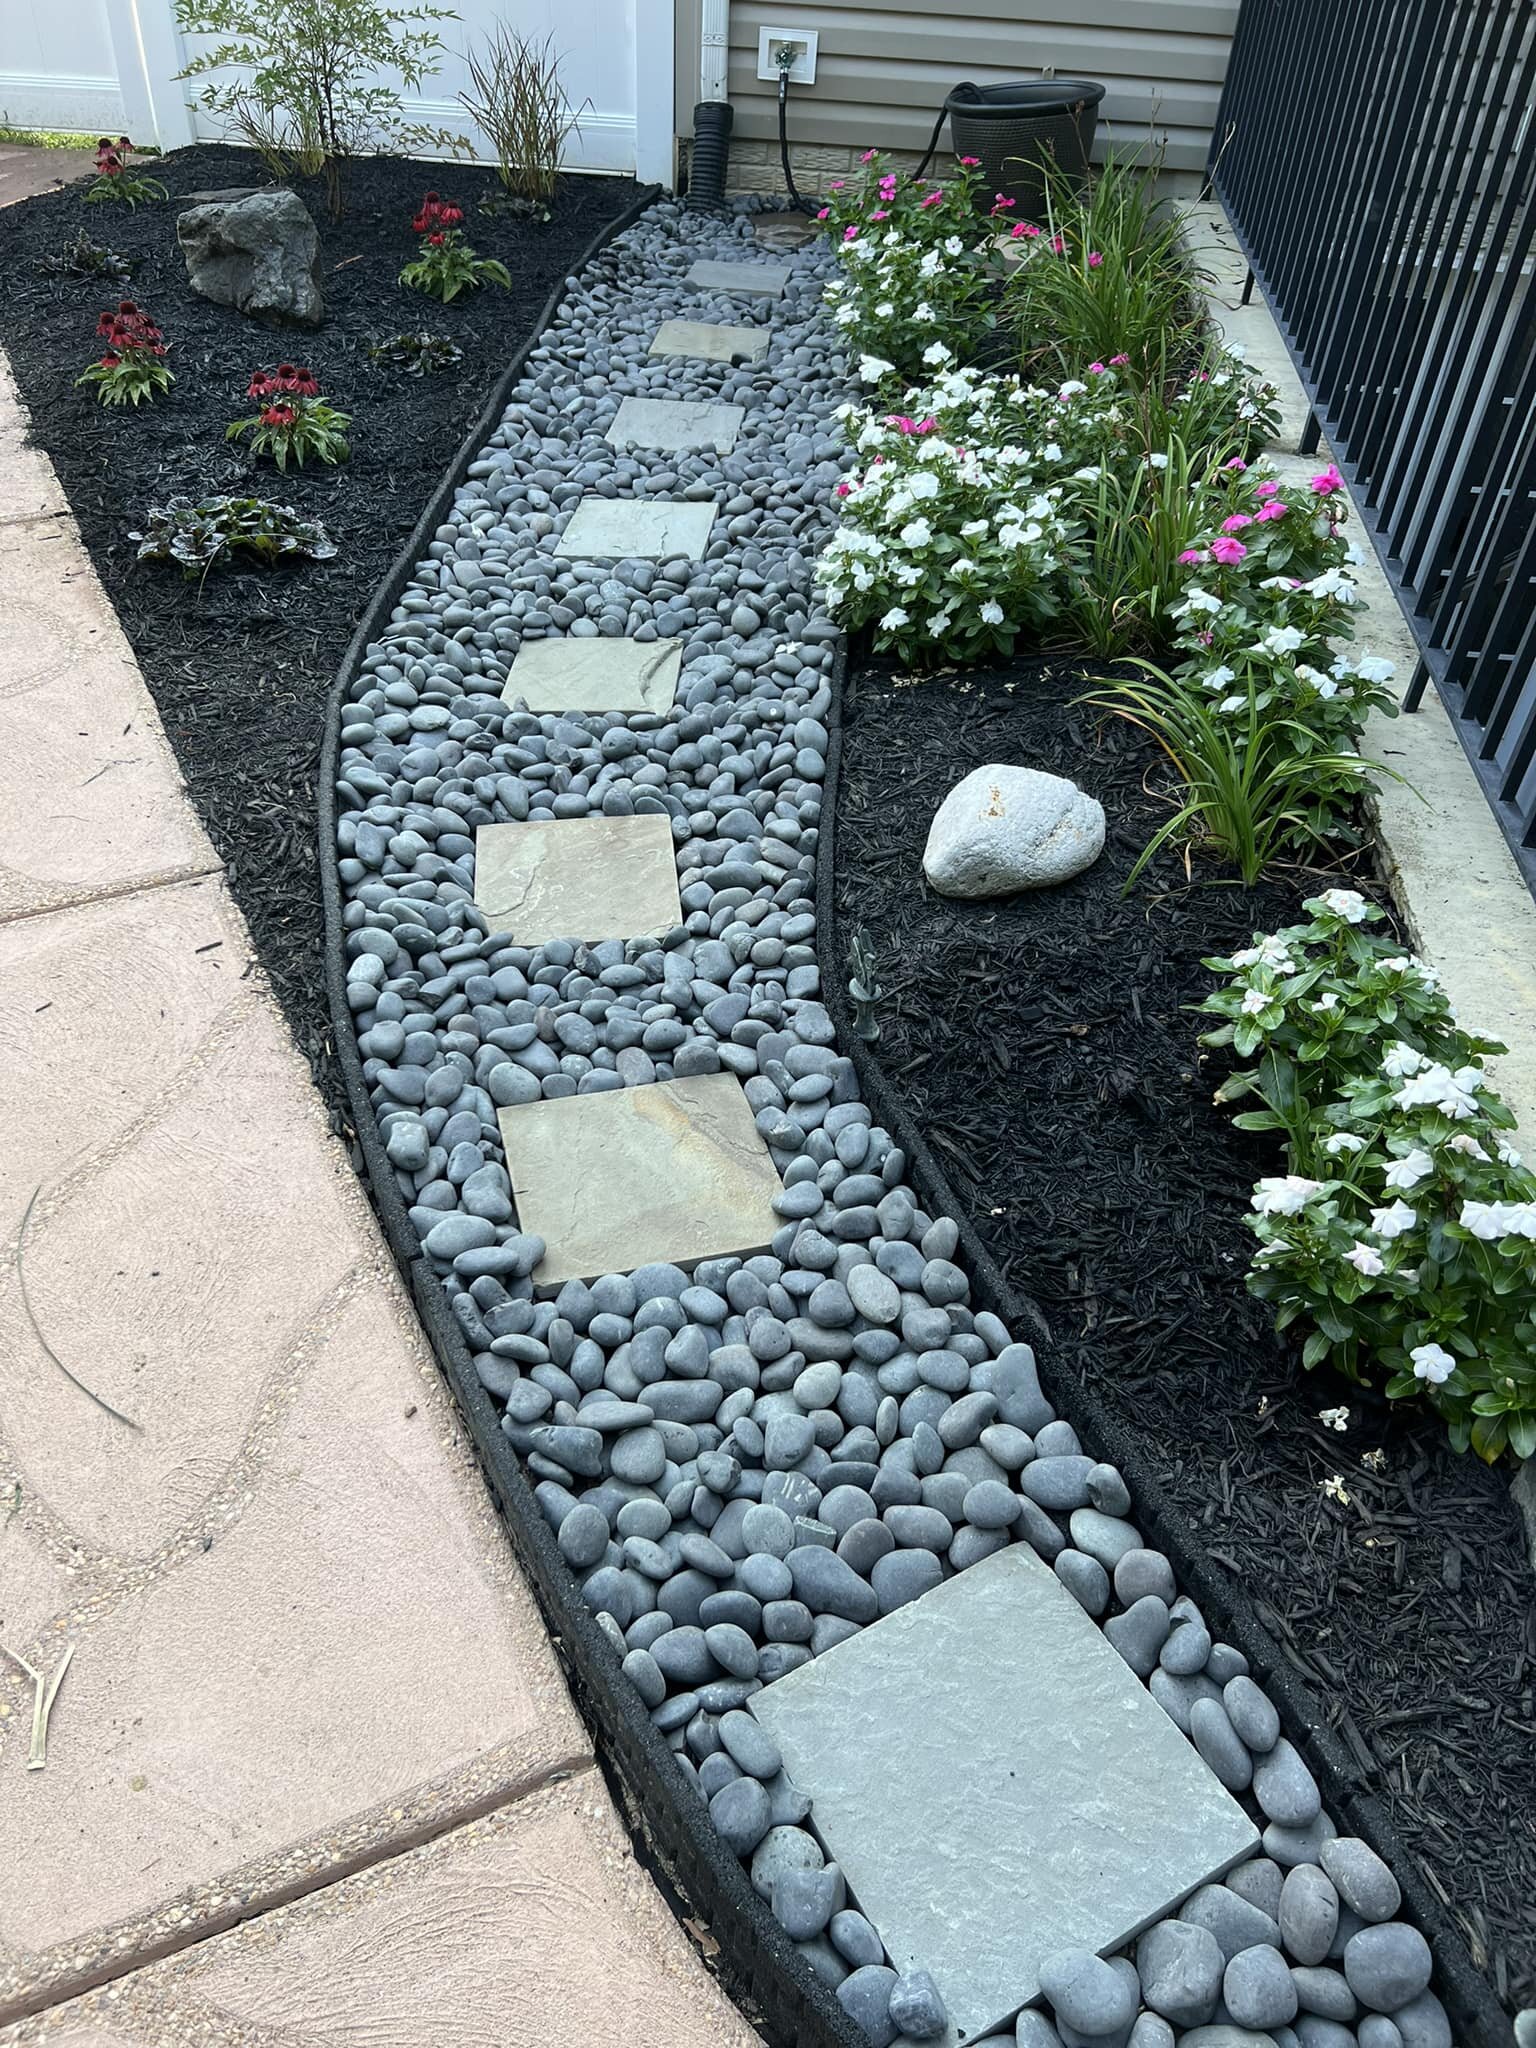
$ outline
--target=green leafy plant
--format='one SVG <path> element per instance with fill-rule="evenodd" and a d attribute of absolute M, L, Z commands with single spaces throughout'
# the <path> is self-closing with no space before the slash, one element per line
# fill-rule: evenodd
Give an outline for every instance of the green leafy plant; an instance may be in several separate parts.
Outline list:
<path fill-rule="evenodd" d="M 181 567 L 189 579 L 207 574 L 213 567 L 237 559 L 263 566 L 302 560 L 324 561 L 339 552 L 321 522 L 301 517 L 293 508 L 255 498 L 220 496 L 197 502 L 181 496 L 148 510 L 143 530 L 130 533 L 129 539 L 138 543 L 137 558 L 142 561 L 170 561 Z"/>
<path fill-rule="evenodd" d="M 1205 963 L 1227 980 L 1201 1007 L 1224 1020 L 1204 1041 L 1260 1061 L 1223 1084 L 1218 1102 L 1254 1097 L 1264 1106 L 1237 1116 L 1243 1128 L 1284 1133 L 1289 1171 L 1257 1182 L 1250 1222 L 1260 1244 L 1248 1279 L 1252 1292 L 1274 1304 L 1279 1328 L 1304 1328 L 1303 1364 L 1330 1363 L 1355 1380 L 1385 1371 L 1389 1398 L 1424 1397 L 1446 1420 L 1453 1444 L 1493 1462 L 1508 1447 L 1521 1457 L 1536 1455 L 1536 1181 L 1505 1137 L 1515 1119 L 1488 1083 L 1482 1059 L 1504 1048 L 1461 1029 L 1427 964 L 1366 929 L 1383 915 L 1351 889 L 1332 889 L 1304 904 L 1311 921 L 1256 938 L 1251 948 Z"/>
<path fill-rule="evenodd" d="M 480 49 L 465 53 L 472 89 L 459 91 L 458 99 L 492 147 L 501 184 L 510 197 L 524 202 L 547 221 L 566 143 L 573 133 L 580 133 L 580 113 L 591 106 L 590 99 L 574 110 L 563 93 L 553 33 L 540 42 L 498 21 Z"/>
<path fill-rule="evenodd" d="M 1128 720 L 1155 739 L 1178 778 L 1171 815 L 1142 851 L 1127 880 L 1127 890 L 1161 848 L 1175 839 L 1199 842 L 1220 859 L 1236 866 L 1244 883 L 1251 885 L 1284 854 L 1319 838 L 1313 814 L 1319 777 L 1328 776 L 1333 792 L 1368 790 L 1372 771 L 1392 775 L 1392 771 L 1351 751 L 1319 754 L 1309 728 L 1295 716 L 1262 713 L 1253 690 L 1221 708 L 1149 662 L 1137 660 L 1142 679 L 1103 679 L 1097 689 L 1078 700 Z"/>
<path fill-rule="evenodd" d="M 318 382 L 307 367 L 282 362 L 275 372 L 257 371 L 250 380 L 248 395 L 264 402 L 259 413 L 234 422 L 226 429 L 226 440 L 248 439 L 251 453 L 270 456 L 282 472 L 291 460 L 301 468 L 311 455 L 329 467 L 349 458 L 348 415 L 338 412 L 319 396 Z"/>
<path fill-rule="evenodd" d="M 412 223 L 413 231 L 421 237 L 419 256 L 400 270 L 399 283 L 450 304 L 463 291 L 476 290 L 491 282 L 509 288 L 511 281 L 507 268 L 496 259 L 481 258 L 462 237 L 462 209 L 429 191 Z"/>
<path fill-rule="evenodd" d="M 390 6 L 379 0 L 176 0 L 177 23 L 184 37 L 217 40 L 190 59 L 180 78 L 206 77 L 195 102 L 262 157 L 273 177 L 324 174 L 332 216 L 343 211 L 342 168 L 346 159 L 368 153 L 442 146 L 449 141 L 441 132 L 405 121 L 401 93 L 417 91 L 437 70 L 445 50 L 435 24 L 454 18 L 450 11 L 430 5 Z M 233 72 L 225 82 L 207 75 Z"/>
<path fill-rule="evenodd" d="M 1186 555 L 1208 520 L 1206 480 L 1191 453 L 1175 438 L 1167 447 L 1140 460 L 1100 463 L 1092 480 L 1080 485 L 1076 502 L 1085 522 L 1085 534 L 1073 556 L 1064 615 L 1074 640 L 1102 658 L 1150 648 L 1167 635 L 1161 616 L 1182 592 L 1188 576 Z M 1212 482 L 1221 480 L 1220 469 L 1211 474 Z"/>
<path fill-rule="evenodd" d="M 87 203 L 115 203 L 135 207 L 140 203 L 166 200 L 169 189 L 159 180 L 146 173 L 130 169 L 129 158 L 135 147 L 125 134 L 114 142 L 104 136 L 97 141 L 95 163 L 96 175 L 82 196 Z"/>
<path fill-rule="evenodd" d="M 94 386 L 100 403 L 107 406 L 135 405 L 162 396 L 176 380 L 165 361 L 167 350 L 161 330 L 132 300 L 122 300 L 115 311 L 101 314 L 96 334 L 107 342 L 106 352 L 74 381 L 76 385 Z"/>
<path fill-rule="evenodd" d="M 848 958 L 849 968 L 848 993 L 855 1006 L 855 1029 L 861 1039 L 871 1044 L 879 1039 L 881 1030 L 878 1007 L 887 994 L 879 981 L 873 949 L 864 930 L 860 928 L 851 936 Z"/>
<path fill-rule="evenodd" d="M 71 243 L 39 260 L 38 270 L 46 275 L 99 278 L 113 282 L 127 281 L 135 266 L 135 259 L 93 241 L 82 228 Z"/>
<path fill-rule="evenodd" d="M 386 367 L 400 369 L 412 376 L 435 375 L 457 367 L 463 360 L 463 350 L 449 338 L 425 332 L 414 333 L 404 332 L 371 345 L 368 352 L 371 361 Z"/>

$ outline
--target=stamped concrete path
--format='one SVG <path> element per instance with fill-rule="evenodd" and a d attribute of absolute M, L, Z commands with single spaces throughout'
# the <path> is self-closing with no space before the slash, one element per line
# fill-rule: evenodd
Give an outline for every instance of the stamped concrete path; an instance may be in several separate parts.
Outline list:
<path fill-rule="evenodd" d="M 692 2048 L 753 2041 L 632 1854 L 547 1641 L 376 1228 L 263 979 L 132 656 L 0 365 L 0 1092 L 0 2009 L 0 2043 L 86 2048 L 554 2043 Z M 35 1688 L 18 1659 L 49 1680 L 72 1649 L 47 1728 L 46 1767 L 29 1770 Z"/>

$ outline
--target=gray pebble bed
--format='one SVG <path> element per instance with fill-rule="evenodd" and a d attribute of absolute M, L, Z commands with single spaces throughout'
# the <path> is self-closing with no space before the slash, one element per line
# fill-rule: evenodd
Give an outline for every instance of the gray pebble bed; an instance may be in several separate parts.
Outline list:
<path fill-rule="evenodd" d="M 972 1312 L 952 1219 L 926 1215 L 906 1185 L 904 1153 L 871 1119 L 819 996 L 813 890 L 836 629 L 816 607 L 811 578 L 846 460 L 832 413 L 851 393 L 848 363 L 820 306 L 828 256 L 808 248 L 778 301 L 703 293 L 683 280 L 694 259 L 761 260 L 746 210 L 716 222 L 662 203 L 598 257 L 571 289 L 380 640 L 369 647 L 342 713 L 338 832 L 351 1006 L 379 1127 L 410 1214 L 565 1558 L 656 1726 L 784 1930 L 877 2047 L 947 2036 L 942 1989 L 921 1969 L 900 1975 L 805 1823 L 810 1809 L 744 1702 L 756 1691 L 1013 1540 L 1031 1544 L 1263 1830 L 1263 1853 L 1199 1892 L 1115 1959 L 1064 1951 L 1041 1971 L 1046 2001 L 995 2042 L 1038 2048 L 1451 2048 L 1424 1938 L 1397 1915 L 1398 1884 L 1365 1842 L 1340 1838 L 1271 1704 L 1140 1536 L 1121 1474 L 1089 1457 L 1041 1393 L 1032 1352 L 988 1312 Z M 545 1248 L 517 1227 L 497 1107 L 724 1070 L 737 1074 L 784 1183 L 770 1253 L 608 1274 L 537 1300 L 530 1277 Z M 475 829 L 495 822 L 651 813 L 671 819 L 684 923 L 651 941 L 521 946 L 488 929 L 473 903 Z M 683 673 L 670 715 L 535 715 L 500 700 L 521 642 L 558 634 L 683 640 Z M 720 501 L 704 561 L 564 562 L 555 542 L 586 494 Z M 748 408 L 732 454 L 617 451 L 602 439 L 625 395 L 723 401 Z M 747 367 L 646 355 L 667 317 L 769 327 L 768 354 Z"/>

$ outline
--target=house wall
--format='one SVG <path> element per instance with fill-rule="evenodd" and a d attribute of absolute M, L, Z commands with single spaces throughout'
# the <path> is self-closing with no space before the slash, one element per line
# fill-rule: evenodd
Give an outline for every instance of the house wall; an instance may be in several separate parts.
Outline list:
<path fill-rule="evenodd" d="M 916 164 L 947 92 L 964 79 L 983 85 L 1050 71 L 1100 80 L 1109 88 L 1100 111 L 1099 143 L 1128 149 L 1153 134 L 1165 147 L 1167 168 L 1190 176 L 1202 169 L 1217 110 L 1239 0 L 1058 0 L 836 0 L 733 0 L 730 11 L 729 94 L 735 109 L 730 183 L 733 190 L 781 190 L 775 85 L 756 78 L 759 27 L 818 30 L 820 40 L 816 84 L 791 88 L 788 126 L 797 181 L 815 190 L 874 145 Z M 676 0 L 676 113 L 679 135 L 687 135 L 698 94 L 699 0 Z"/>

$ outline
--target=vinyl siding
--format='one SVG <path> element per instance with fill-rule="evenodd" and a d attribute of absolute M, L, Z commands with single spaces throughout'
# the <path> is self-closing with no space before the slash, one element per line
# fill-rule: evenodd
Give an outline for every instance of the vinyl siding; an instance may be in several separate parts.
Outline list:
<path fill-rule="evenodd" d="M 795 143 L 811 146 L 923 150 L 945 95 L 962 79 L 983 85 L 1045 72 L 1096 78 L 1108 88 L 1100 113 L 1099 140 L 1130 148 L 1151 134 L 1164 141 L 1169 169 L 1191 171 L 1202 167 L 1217 111 L 1238 0 L 1096 0 L 1091 8 L 1081 0 L 963 0 L 951 10 L 940 0 L 842 0 L 836 5 L 790 0 L 732 0 L 729 83 L 737 137 L 756 143 L 777 139 L 775 87 L 755 77 L 759 26 L 816 29 L 820 36 L 816 86 L 791 89 L 789 130 Z M 698 87 L 698 0 L 677 0 L 677 103 L 679 130 L 687 132 Z"/>

